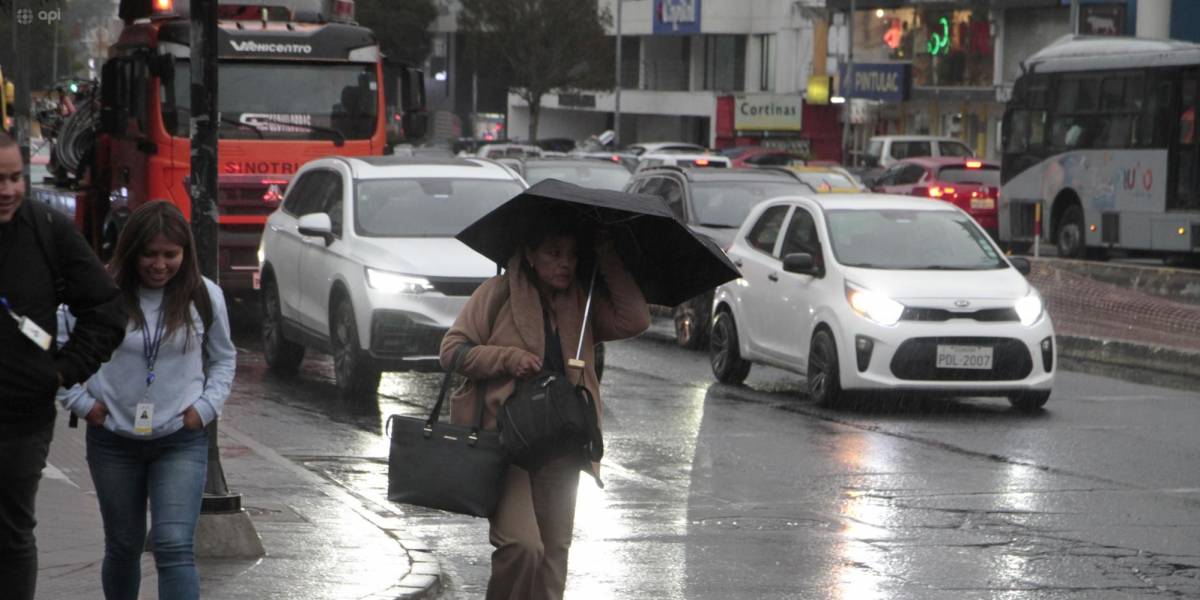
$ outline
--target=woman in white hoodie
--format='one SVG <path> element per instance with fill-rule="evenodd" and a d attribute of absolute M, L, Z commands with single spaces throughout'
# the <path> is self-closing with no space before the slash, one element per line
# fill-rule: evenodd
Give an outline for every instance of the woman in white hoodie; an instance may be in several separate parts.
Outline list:
<path fill-rule="evenodd" d="M 178 207 L 160 200 L 142 206 L 132 213 L 120 236 L 109 268 L 122 292 L 130 317 L 124 341 L 97 373 L 83 384 L 60 392 L 60 404 L 87 421 L 87 458 L 100 506 L 105 532 L 105 554 L 102 566 L 102 584 L 106 600 L 135 600 L 139 593 L 141 555 L 146 536 L 146 510 L 148 501 L 160 599 L 191 600 L 199 598 L 199 583 L 194 561 L 194 536 L 206 477 L 208 440 L 205 426 L 219 415 L 234 377 L 236 356 L 221 288 L 200 275 L 190 227 Z"/>

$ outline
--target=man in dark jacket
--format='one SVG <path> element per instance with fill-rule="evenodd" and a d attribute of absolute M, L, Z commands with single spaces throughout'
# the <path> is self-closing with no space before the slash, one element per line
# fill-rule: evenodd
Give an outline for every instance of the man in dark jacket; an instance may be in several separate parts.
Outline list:
<path fill-rule="evenodd" d="M 26 201 L 22 157 L 12 137 L 0 131 L 0 586 L 5 587 L 4 598 L 33 600 L 37 575 L 37 550 L 34 534 L 36 493 L 54 429 L 56 389 L 86 380 L 123 340 L 127 318 L 116 286 L 86 242 L 66 217 L 41 203 Z M 57 349 L 51 344 L 56 334 L 56 307 L 64 302 L 78 318 L 70 342 Z"/>

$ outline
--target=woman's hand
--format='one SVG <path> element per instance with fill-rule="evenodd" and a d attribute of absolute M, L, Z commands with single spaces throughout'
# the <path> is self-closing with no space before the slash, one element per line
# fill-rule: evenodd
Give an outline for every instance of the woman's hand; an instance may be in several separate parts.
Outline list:
<path fill-rule="evenodd" d="M 529 378 L 540 372 L 542 366 L 542 362 L 541 358 L 534 354 L 523 350 L 523 355 L 519 358 L 513 371 L 513 375 L 518 378 L 523 379 Z"/>
<path fill-rule="evenodd" d="M 84 418 L 89 425 L 102 426 L 106 419 L 109 413 L 106 405 L 97 399 L 94 403 L 92 408 Z"/>
<path fill-rule="evenodd" d="M 205 428 L 203 422 L 197 410 L 193 407 L 188 407 L 183 414 L 183 423 L 185 428 L 192 430 L 197 430 Z"/>

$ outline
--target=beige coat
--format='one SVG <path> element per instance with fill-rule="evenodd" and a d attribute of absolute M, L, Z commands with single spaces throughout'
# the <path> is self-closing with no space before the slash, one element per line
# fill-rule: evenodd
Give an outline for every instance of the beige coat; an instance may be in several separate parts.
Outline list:
<path fill-rule="evenodd" d="M 519 253 L 510 260 L 506 273 L 490 279 L 475 291 L 442 341 L 440 355 L 442 368 L 449 368 L 456 348 L 466 340 L 476 344 L 465 355 L 458 371 L 468 378 L 468 382 L 451 396 L 451 422 L 462 425 L 473 425 L 477 404 L 476 385 L 485 385 L 484 428 L 495 429 L 499 408 L 515 389 L 516 380 L 512 374 L 523 351 L 531 352 L 540 358 L 544 356 L 545 336 L 540 295 L 520 265 L 521 257 Z M 607 251 L 598 258 L 597 292 L 593 296 L 590 322 L 584 334 L 582 383 L 597 401 L 598 420 L 602 414 L 602 398 L 594 368 L 594 344 L 601 342 L 632 337 L 646 330 L 650 322 L 649 310 L 639 287 L 615 254 Z M 575 356 L 587 294 L 586 287 L 577 283 L 552 299 L 563 351 L 563 364 Z M 574 383 L 580 383 L 577 373 L 568 373 Z M 598 477 L 598 465 L 593 465 L 593 475 Z M 494 322 L 489 322 L 489 315 L 495 315 Z M 508 286 L 508 294 L 503 293 L 503 286 Z"/>

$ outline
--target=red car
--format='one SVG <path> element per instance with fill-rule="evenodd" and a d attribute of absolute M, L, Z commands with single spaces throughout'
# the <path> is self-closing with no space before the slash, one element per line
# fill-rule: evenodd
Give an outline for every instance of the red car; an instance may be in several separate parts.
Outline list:
<path fill-rule="evenodd" d="M 870 184 L 871 191 L 929 197 L 952 202 L 972 216 L 985 231 L 995 238 L 997 231 L 997 202 L 1000 185 L 1000 168 L 998 163 L 979 159 L 958 157 L 921 157 L 901 160 L 891 166 Z"/>

